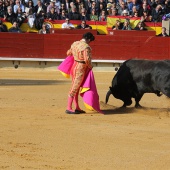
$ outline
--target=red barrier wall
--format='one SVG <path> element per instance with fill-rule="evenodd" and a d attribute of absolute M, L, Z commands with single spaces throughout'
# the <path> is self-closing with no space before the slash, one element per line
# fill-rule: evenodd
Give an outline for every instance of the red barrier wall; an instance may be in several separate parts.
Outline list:
<path fill-rule="evenodd" d="M 44 54 L 44 36 L 40 34 L 29 34 L 11 33 L 0 33 L 0 56 L 3 57 L 9 57 L 28 58 L 43 58 Z"/>
<path fill-rule="evenodd" d="M 111 35 L 95 35 L 96 38 L 94 42 L 91 43 L 93 59 L 116 60 L 124 60 L 132 58 L 159 59 L 170 59 L 170 38 L 166 37 L 159 37 L 147 35 L 142 35 L 142 31 L 140 36 L 132 36 L 134 35 L 129 36 L 127 30 L 127 35 L 122 36 L 116 35 L 115 36 Z M 4 33 L 0 33 L 0 57 L 28 58 L 44 58 L 61 59 L 66 57 L 66 51 L 69 49 L 72 42 L 81 39 L 82 34 L 65 34 L 63 31 L 63 34 L 45 34 L 47 35 L 39 34 L 26 34 Z"/>

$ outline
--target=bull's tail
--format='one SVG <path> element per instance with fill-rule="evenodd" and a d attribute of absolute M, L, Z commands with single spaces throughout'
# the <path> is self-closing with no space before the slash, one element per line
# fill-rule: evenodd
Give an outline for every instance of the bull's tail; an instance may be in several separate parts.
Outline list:
<path fill-rule="evenodd" d="M 111 94 L 112 94 L 111 90 L 109 90 L 106 95 L 106 98 L 105 103 L 107 104 L 108 101 Z"/>

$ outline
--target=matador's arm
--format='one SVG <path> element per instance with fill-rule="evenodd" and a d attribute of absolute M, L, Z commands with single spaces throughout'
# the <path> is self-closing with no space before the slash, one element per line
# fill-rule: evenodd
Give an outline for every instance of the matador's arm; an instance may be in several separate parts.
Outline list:
<path fill-rule="evenodd" d="M 88 47 L 84 50 L 83 54 L 84 56 L 84 60 L 88 67 L 91 69 L 93 68 L 91 61 L 91 51 L 90 47 Z"/>

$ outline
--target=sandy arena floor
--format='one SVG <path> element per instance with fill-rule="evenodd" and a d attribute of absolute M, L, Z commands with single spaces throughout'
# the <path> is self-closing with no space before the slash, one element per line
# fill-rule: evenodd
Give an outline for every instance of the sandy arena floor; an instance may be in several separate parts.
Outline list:
<path fill-rule="evenodd" d="M 94 72 L 99 95 L 100 97 L 101 109 L 105 111 L 105 115 L 90 111 L 85 114 L 77 115 L 71 115 L 65 114 L 67 99 L 67 94 L 70 87 L 70 80 L 63 77 L 59 72 L 42 70 L 38 71 L 23 70 L 18 69 L 14 70 L 0 70 L 0 163 L 0 169 L 11 170 L 105 170 L 170 170 L 170 101 L 164 96 L 158 97 L 153 94 L 145 94 L 141 101 L 142 109 L 136 109 L 132 106 L 125 109 L 119 108 L 123 103 L 111 96 L 108 105 L 104 105 L 105 96 L 114 74 L 110 72 Z M 81 108 L 85 109 L 81 99 L 80 97 Z"/>

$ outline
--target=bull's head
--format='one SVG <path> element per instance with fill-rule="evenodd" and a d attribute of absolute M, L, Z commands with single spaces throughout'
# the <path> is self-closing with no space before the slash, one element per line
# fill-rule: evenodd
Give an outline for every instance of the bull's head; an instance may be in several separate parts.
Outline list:
<path fill-rule="evenodd" d="M 106 95 L 105 103 L 107 104 L 110 96 L 111 94 L 116 98 L 122 100 L 124 102 L 123 106 L 125 107 L 131 105 L 132 103 L 131 97 L 128 92 L 129 91 L 124 90 L 127 88 L 120 88 L 117 86 L 113 86 L 115 87 L 108 87 L 110 88 Z"/>

